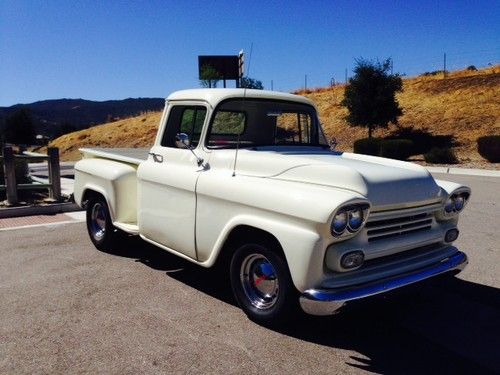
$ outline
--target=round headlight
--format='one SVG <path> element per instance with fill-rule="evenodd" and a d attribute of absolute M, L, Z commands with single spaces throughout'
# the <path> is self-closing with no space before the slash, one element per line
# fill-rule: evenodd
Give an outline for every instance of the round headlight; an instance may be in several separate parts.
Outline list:
<path fill-rule="evenodd" d="M 348 218 L 347 212 L 343 211 L 339 211 L 335 216 L 332 223 L 332 232 L 337 235 L 339 235 L 343 233 L 347 226 Z"/>
<path fill-rule="evenodd" d="M 445 205 L 445 210 L 447 213 L 451 213 L 455 207 L 455 202 L 453 198 L 451 197 L 449 197 L 446 202 Z"/>
<path fill-rule="evenodd" d="M 363 212 L 361 208 L 357 207 L 352 210 L 349 211 L 349 220 L 348 218 L 349 228 L 353 231 L 354 231 L 358 230 L 361 226 L 363 222 Z"/>
<path fill-rule="evenodd" d="M 454 203 L 454 207 L 457 212 L 462 210 L 464 206 L 465 200 L 463 196 L 457 196 L 455 199 Z"/>

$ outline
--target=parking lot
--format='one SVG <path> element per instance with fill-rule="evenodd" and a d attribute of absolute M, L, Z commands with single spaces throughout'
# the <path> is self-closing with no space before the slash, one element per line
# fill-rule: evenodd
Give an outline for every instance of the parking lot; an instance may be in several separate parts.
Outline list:
<path fill-rule="evenodd" d="M 202 269 L 134 238 L 125 240 L 121 250 L 113 255 L 95 250 L 88 238 L 84 223 L 60 224 L 0 232 L 0 374 L 40 373 L 237 373 L 258 374 L 419 373 L 500 373 L 500 257 L 498 244 L 500 240 L 500 178 L 439 175 L 435 177 L 462 182 L 472 187 L 473 195 L 459 225 L 461 233 L 456 245 L 469 255 L 470 265 L 457 278 L 432 280 L 416 287 L 354 304 L 332 317 L 304 317 L 278 327 L 262 327 L 249 320 L 235 305 L 225 275 L 219 271 Z"/>

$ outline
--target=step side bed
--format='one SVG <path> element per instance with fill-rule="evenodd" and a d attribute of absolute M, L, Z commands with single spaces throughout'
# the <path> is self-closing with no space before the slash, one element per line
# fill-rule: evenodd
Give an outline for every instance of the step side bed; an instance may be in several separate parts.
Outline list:
<path fill-rule="evenodd" d="M 92 190 L 104 196 L 108 204 L 113 224 L 118 228 L 130 234 L 138 234 L 137 215 L 137 169 L 140 163 L 147 159 L 149 149 L 119 148 L 80 148 L 84 158 L 75 164 L 75 202 L 82 206 L 87 196 L 88 191 Z"/>

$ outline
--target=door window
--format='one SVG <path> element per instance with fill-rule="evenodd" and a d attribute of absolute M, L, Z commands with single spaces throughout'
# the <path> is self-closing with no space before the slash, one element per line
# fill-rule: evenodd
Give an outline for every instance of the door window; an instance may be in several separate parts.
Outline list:
<path fill-rule="evenodd" d="M 161 143 L 162 146 L 171 147 L 176 147 L 175 141 L 177 133 L 186 133 L 189 137 L 192 146 L 196 147 L 199 141 L 206 115 L 206 108 L 201 106 L 183 106 L 179 105 L 171 108 L 167 122 L 166 128 Z"/>

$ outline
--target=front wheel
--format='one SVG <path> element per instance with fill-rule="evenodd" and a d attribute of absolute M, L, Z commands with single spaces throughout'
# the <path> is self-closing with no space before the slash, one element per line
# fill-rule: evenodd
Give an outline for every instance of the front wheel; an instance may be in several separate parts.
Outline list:
<path fill-rule="evenodd" d="M 238 248 L 232 258 L 230 269 L 230 276 L 233 293 L 240 307 L 253 320 L 264 323 L 276 322 L 280 319 L 288 318 L 298 310 L 298 296 L 290 276 L 286 262 L 283 257 L 265 245 L 255 244 L 245 244 Z"/>
<path fill-rule="evenodd" d="M 101 197 L 91 198 L 87 205 L 86 217 L 87 225 L 87 229 L 91 240 L 96 248 L 106 252 L 112 250 L 116 244 L 117 238 L 116 228 L 113 226 L 108 206 L 104 198 Z"/>

